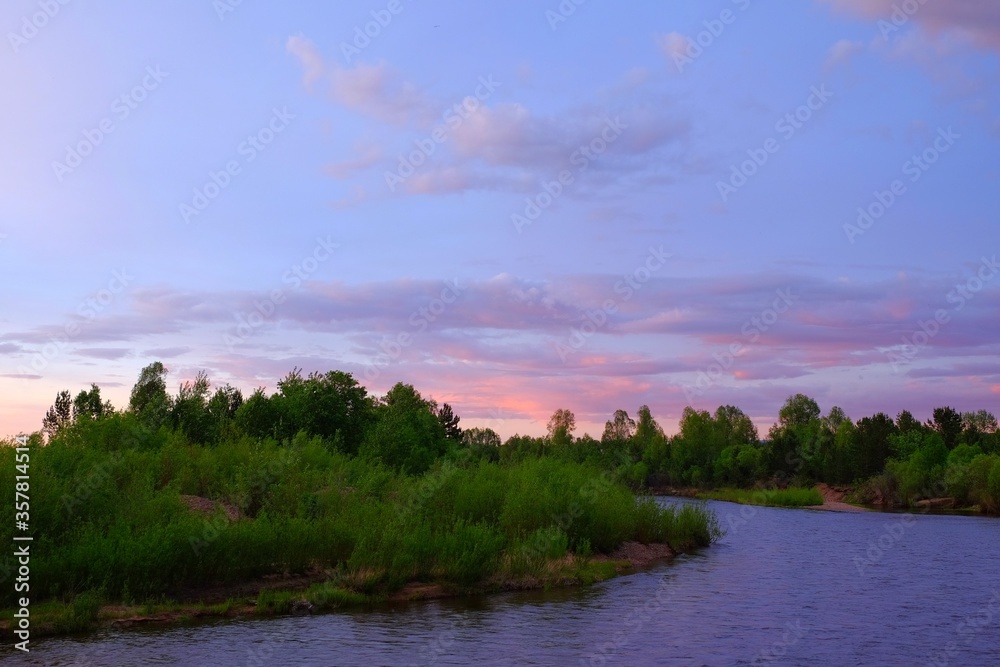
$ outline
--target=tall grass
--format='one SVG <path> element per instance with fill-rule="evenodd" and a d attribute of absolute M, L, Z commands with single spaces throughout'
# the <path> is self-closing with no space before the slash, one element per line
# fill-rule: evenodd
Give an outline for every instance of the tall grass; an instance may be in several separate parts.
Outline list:
<path fill-rule="evenodd" d="M 785 507 L 801 507 L 822 505 L 824 501 L 822 496 L 816 488 L 808 488 L 791 487 L 784 489 L 721 489 L 699 493 L 700 498 L 755 505 Z"/>
<path fill-rule="evenodd" d="M 637 502 L 628 489 L 589 465 L 547 458 L 500 464 L 479 460 L 438 461 L 425 475 L 411 476 L 338 452 L 320 439 L 301 436 L 283 443 L 243 438 L 209 447 L 193 446 L 174 433 L 162 432 L 125 437 L 111 428 L 90 431 L 88 441 L 64 437 L 32 450 L 33 599 L 80 600 L 73 622 L 87 623 L 95 595 L 111 603 L 189 598 L 205 587 L 239 583 L 274 574 L 338 571 L 337 587 L 312 591 L 317 603 L 330 606 L 353 598 L 340 590 L 384 594 L 411 582 L 428 581 L 464 589 L 504 577 L 535 573 L 568 554 L 609 553 L 626 540 L 666 542 L 681 550 L 706 545 L 716 536 L 713 517 L 700 508 L 664 509 L 647 500 Z M 184 495 L 199 496 L 239 508 L 240 518 L 232 521 L 222 510 L 206 517 L 186 506 Z M 280 612 L 291 598 L 266 592 L 258 602 L 262 611 Z M 8 532 L 14 524 L 13 503 L 0 505 L 0 521 Z M 13 450 L 0 446 L 0 466 L 13 470 Z M 14 606 L 13 587 L 3 587 L 0 606 Z"/>

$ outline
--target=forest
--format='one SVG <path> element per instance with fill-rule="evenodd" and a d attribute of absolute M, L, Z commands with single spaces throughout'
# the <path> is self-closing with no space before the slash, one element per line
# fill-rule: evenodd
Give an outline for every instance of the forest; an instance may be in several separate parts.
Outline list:
<path fill-rule="evenodd" d="M 279 446 L 299 437 L 318 438 L 328 450 L 378 463 L 412 476 L 424 473 L 438 461 L 460 452 L 468 460 L 503 463 L 546 457 L 594 466 L 633 489 L 809 486 L 820 482 L 854 486 L 858 502 L 903 507 L 927 498 L 950 497 L 959 508 L 977 506 L 984 512 L 1000 512 L 1000 433 L 995 415 L 986 410 L 962 413 L 950 407 L 937 407 L 924 423 L 905 410 L 893 417 L 881 412 L 854 421 L 835 405 L 824 415 L 815 400 L 803 394 L 791 395 L 779 409 L 777 419 L 763 439 L 749 416 L 736 406 L 719 406 L 714 413 L 685 407 L 675 435 L 667 436 L 647 405 L 639 406 L 634 419 L 622 408 L 613 412 L 598 440 L 587 433 L 576 437 L 575 415 L 567 408 L 555 409 L 544 437 L 513 435 L 504 440 L 491 428 L 462 428 L 451 406 L 423 398 L 413 386 L 398 383 L 382 397 L 374 397 L 348 373 L 337 371 L 304 375 L 297 369 L 285 376 L 271 396 L 259 388 L 247 397 L 229 384 L 212 391 L 206 374 L 181 384 L 177 395 L 168 394 L 165 367 L 159 361 L 143 368 L 126 409 L 119 411 L 102 399 L 96 384 L 73 397 L 69 391 L 60 392 L 35 438 L 58 439 L 63 433 L 85 443 L 99 440 L 115 429 L 147 438 L 211 447 L 221 442 L 245 440 Z"/>
<path fill-rule="evenodd" d="M 616 574 L 615 552 L 627 543 L 668 545 L 673 554 L 707 546 L 723 534 L 715 516 L 702 505 L 663 506 L 652 495 L 716 492 L 705 497 L 742 500 L 748 488 L 777 504 L 811 505 L 817 482 L 851 486 L 851 502 L 892 507 L 947 497 L 950 507 L 1000 512 L 1000 438 L 995 417 L 987 411 L 964 413 L 941 406 L 923 423 L 907 411 L 852 419 L 836 406 L 823 415 L 816 401 L 800 393 L 789 397 L 763 439 L 749 416 L 735 406 L 721 406 L 713 413 L 685 407 L 676 434 L 669 437 L 645 404 L 634 415 L 616 409 L 599 438 L 577 434 L 574 412 L 561 407 L 552 414 L 546 435 L 501 437 L 490 428 L 463 428 L 452 407 L 422 396 L 412 385 L 397 383 L 383 396 L 373 396 L 347 372 L 289 373 L 270 395 L 260 388 L 247 396 L 229 384 L 213 389 L 204 372 L 169 393 L 166 368 L 157 361 L 142 369 L 126 407 L 115 409 L 94 385 L 74 395 L 62 390 L 27 444 L 31 462 L 32 597 L 52 633 L 94 627 L 107 605 L 141 605 L 152 612 L 201 597 L 207 589 L 226 600 L 198 613 L 230 614 L 239 584 L 270 577 L 299 583 L 291 588 L 263 587 L 249 606 L 255 614 L 288 612 L 301 605 L 322 609 L 386 599 L 415 584 L 433 584 L 457 594 L 597 581 Z M 15 442 L 0 448 L 3 469 L 15 469 Z M 0 522 L 14 526 L 14 505 L 0 506 Z M 14 568 L 9 557 L 0 564 L 0 579 L 9 580 Z M 15 605 L 12 589 L 5 585 L 1 606 Z"/>

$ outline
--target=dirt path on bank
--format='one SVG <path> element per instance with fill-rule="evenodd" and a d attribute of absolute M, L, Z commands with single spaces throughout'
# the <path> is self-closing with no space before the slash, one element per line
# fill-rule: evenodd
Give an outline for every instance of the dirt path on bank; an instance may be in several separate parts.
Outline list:
<path fill-rule="evenodd" d="M 859 512 L 870 511 L 869 509 L 849 504 L 842 501 L 846 493 L 846 490 L 833 488 L 824 483 L 819 483 L 816 488 L 822 496 L 824 501 L 822 505 L 811 506 L 807 506 L 806 509 L 812 509 L 829 511 L 848 512 Z"/>

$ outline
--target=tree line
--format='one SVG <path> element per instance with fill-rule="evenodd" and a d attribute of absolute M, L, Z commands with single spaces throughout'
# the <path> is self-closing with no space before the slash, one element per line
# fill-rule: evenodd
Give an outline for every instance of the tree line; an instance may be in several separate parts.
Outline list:
<path fill-rule="evenodd" d="M 634 488 L 809 485 L 820 482 L 855 486 L 859 501 L 907 505 L 926 498 L 949 496 L 961 505 L 977 505 L 988 511 L 1000 511 L 1000 433 L 995 416 L 986 410 L 962 413 L 950 407 L 938 407 L 924 423 L 905 410 L 893 417 L 881 412 L 854 421 L 836 405 L 824 415 L 815 400 L 803 394 L 791 395 L 779 409 L 778 418 L 762 439 L 750 418 L 738 407 L 725 405 L 712 412 L 685 407 L 676 434 L 668 437 L 645 404 L 631 417 L 626 410 L 615 410 L 598 439 L 587 434 L 576 436 L 575 414 L 563 408 L 554 411 L 545 436 L 513 435 L 504 441 L 490 428 L 461 428 L 452 407 L 422 396 L 412 385 L 397 383 L 382 397 L 373 396 L 349 372 L 303 373 L 295 368 L 270 395 L 260 388 L 248 396 L 228 384 L 213 391 L 206 373 L 181 384 L 175 396 L 167 392 L 167 370 L 160 361 L 143 368 L 131 393 L 128 407 L 119 412 L 102 398 L 95 384 L 72 399 L 68 391 L 60 392 L 44 418 L 42 432 L 50 438 L 69 427 L 81 428 L 108 420 L 125 423 L 148 434 L 178 432 L 193 444 L 206 445 L 241 437 L 287 443 L 300 433 L 319 438 L 332 450 L 377 461 L 408 474 L 422 474 L 437 460 L 462 450 L 463 455 L 496 462 L 550 456 L 598 466 Z"/>

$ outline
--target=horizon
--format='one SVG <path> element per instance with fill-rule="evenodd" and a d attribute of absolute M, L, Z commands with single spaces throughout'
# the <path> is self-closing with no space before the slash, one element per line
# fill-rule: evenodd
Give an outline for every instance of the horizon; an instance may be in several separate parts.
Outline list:
<path fill-rule="evenodd" d="M 735 0 L 704 6 L 613 6 L 597 2 L 425 7 L 389 0 L 353 7 L 265 7 L 222 0 L 166 8 L 16 0 L 0 11 L 6 40 L 0 77 L 12 100 L 2 112 L 0 256 L 7 283 L 0 328 L 0 436 L 37 431 L 57 392 L 97 386 L 121 410 L 141 368 L 158 359 L 170 369 L 168 393 L 204 369 L 215 387 L 229 383 L 248 394 L 261 385 L 271 394 L 287 372 L 343 370 L 378 396 L 400 381 L 453 408 L 465 427 L 488 426 L 502 435 L 541 435 L 556 408 L 575 412 L 578 432 L 598 437 L 615 410 L 648 405 L 665 432 L 673 434 L 684 407 L 739 406 L 765 434 L 788 395 L 807 394 L 827 413 L 837 404 L 853 419 L 908 410 L 923 423 L 936 407 L 1000 413 L 1000 241 L 995 216 L 1000 207 L 1000 86 L 996 86 L 1000 31 L 996 8 L 968 1 L 920 5 L 906 13 L 890 0 L 815 0 L 786 8 Z"/>

